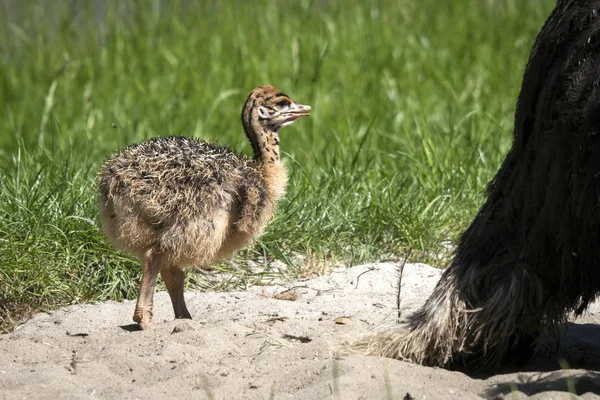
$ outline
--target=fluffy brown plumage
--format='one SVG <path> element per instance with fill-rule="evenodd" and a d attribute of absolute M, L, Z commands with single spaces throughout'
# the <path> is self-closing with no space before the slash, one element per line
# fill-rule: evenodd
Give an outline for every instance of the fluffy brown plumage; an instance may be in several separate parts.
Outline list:
<path fill-rule="evenodd" d="M 580 314 L 600 293 L 600 78 L 600 0 L 559 0 L 534 43 L 525 73 L 516 109 L 513 145 L 502 166 L 488 187 L 486 202 L 459 242 L 452 265 L 444 273 L 433 293 L 421 309 L 409 317 L 406 331 L 396 328 L 386 329 L 354 345 L 354 350 L 402 359 L 433 366 L 449 366 L 459 361 L 474 369 L 494 369 L 507 358 L 525 358 L 533 354 L 542 337 L 556 332 L 556 328 L 572 313 Z"/>
<path fill-rule="evenodd" d="M 143 266 L 143 276 L 134 318 L 144 330 L 151 326 L 153 293 L 159 271 L 170 294 L 176 318 L 191 318 L 183 298 L 184 269 L 191 267 L 209 268 L 211 262 L 231 255 L 233 251 L 247 245 L 261 234 L 266 224 L 273 215 L 278 201 L 284 194 L 288 177 L 279 157 L 279 130 L 303 116 L 309 115 L 310 107 L 295 103 L 285 94 L 270 86 L 263 86 L 253 90 L 248 97 L 242 112 L 242 123 L 254 150 L 254 158 L 238 154 L 228 148 L 194 139 L 181 137 L 156 138 L 129 147 L 107 160 L 102 166 L 99 175 L 99 211 L 101 224 L 107 236 L 118 249 L 141 258 Z"/>

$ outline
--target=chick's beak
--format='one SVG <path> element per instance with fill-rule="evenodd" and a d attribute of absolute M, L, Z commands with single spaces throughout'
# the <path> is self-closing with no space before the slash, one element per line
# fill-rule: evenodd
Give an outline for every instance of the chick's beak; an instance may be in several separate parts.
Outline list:
<path fill-rule="evenodd" d="M 286 112 L 287 116 L 293 120 L 306 116 L 310 116 L 311 107 L 307 105 L 298 104 L 296 103 L 292 103 L 289 108 Z"/>

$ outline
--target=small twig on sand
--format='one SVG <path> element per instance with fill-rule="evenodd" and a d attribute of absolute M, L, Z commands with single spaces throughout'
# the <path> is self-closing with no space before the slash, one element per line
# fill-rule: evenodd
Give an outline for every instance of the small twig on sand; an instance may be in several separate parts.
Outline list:
<path fill-rule="evenodd" d="M 283 334 L 282 337 L 290 341 L 297 341 L 301 343 L 307 343 L 312 341 L 312 339 L 310 337 L 306 336 L 300 336 L 288 334 Z"/>
<path fill-rule="evenodd" d="M 359 288 L 358 287 L 360 277 L 365 274 L 374 270 L 375 270 L 375 267 L 368 267 L 370 268 L 361 273 L 357 276 L 356 281 L 355 289 Z"/>
<path fill-rule="evenodd" d="M 72 355 L 70 365 L 72 374 L 75 375 L 77 374 L 77 354 L 75 350 L 72 350 Z"/>
<path fill-rule="evenodd" d="M 401 308 L 400 310 L 401 302 L 401 284 L 403 273 L 404 267 L 406 263 L 412 252 L 412 247 L 408 252 L 403 261 L 400 265 L 398 271 L 398 283 L 396 304 L 397 308 L 397 318 L 398 318 L 397 322 L 400 323 L 401 313 Z"/>

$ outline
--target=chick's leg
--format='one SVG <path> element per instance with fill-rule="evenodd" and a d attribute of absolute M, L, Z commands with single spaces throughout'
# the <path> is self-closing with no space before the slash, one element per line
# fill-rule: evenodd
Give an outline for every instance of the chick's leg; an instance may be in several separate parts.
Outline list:
<path fill-rule="evenodd" d="M 161 275 L 166 286 L 171 299 L 176 320 L 177 319 L 181 318 L 190 319 L 192 318 L 186 306 L 184 295 L 184 284 L 185 274 L 181 269 L 175 266 L 170 265 L 161 269 Z"/>
<path fill-rule="evenodd" d="M 151 249 L 146 252 L 142 261 L 142 281 L 133 319 L 133 320 L 139 324 L 142 329 L 149 329 L 152 325 L 152 313 L 154 292 L 156 284 L 157 276 L 160 270 L 161 259 L 161 255 Z"/>

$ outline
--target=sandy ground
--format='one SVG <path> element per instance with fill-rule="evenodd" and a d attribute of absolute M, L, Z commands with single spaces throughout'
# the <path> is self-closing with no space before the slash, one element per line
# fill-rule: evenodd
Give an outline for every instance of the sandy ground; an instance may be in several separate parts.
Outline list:
<path fill-rule="evenodd" d="M 357 337 L 385 321 L 394 322 L 397 314 L 396 303 L 397 264 L 373 264 L 338 270 L 331 275 L 283 286 L 253 287 L 243 292 L 219 293 L 187 293 L 188 306 L 195 320 L 174 320 L 170 302 L 165 292 L 157 292 L 155 300 L 155 329 L 139 332 L 131 321 L 135 303 L 131 301 L 72 306 L 47 314 L 39 314 L 10 334 L 0 335 L 0 398 L 62 398 L 67 399 L 102 398 L 295 399 L 417 399 L 537 398 L 542 399 L 600 398 L 600 305 L 594 304 L 586 315 L 570 324 L 561 344 L 561 352 L 570 367 L 563 370 L 544 354 L 519 371 L 505 371 L 492 376 L 469 376 L 461 372 L 425 367 L 395 360 L 360 356 L 333 358 L 332 348 L 347 338 Z M 402 314 L 406 315 L 425 301 L 440 275 L 440 270 L 421 264 L 406 264 L 402 283 Z"/>

